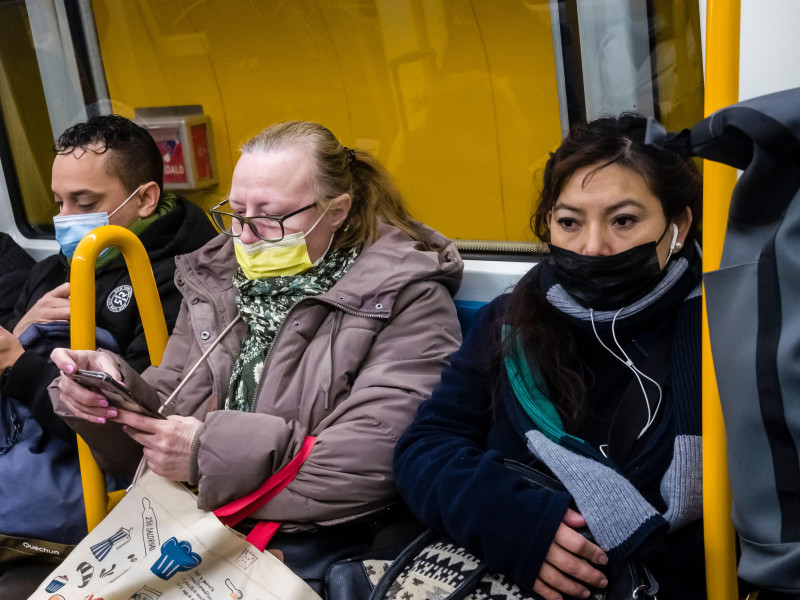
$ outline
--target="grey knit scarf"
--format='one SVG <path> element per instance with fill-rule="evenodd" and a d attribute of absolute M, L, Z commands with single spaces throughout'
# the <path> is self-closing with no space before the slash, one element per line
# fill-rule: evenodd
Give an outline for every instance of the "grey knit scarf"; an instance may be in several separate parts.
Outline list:
<path fill-rule="evenodd" d="M 666 276 L 652 292 L 622 311 L 618 318 L 623 320 L 657 318 L 653 313 L 666 303 L 678 306 L 673 336 L 670 381 L 671 396 L 665 400 L 664 410 L 670 411 L 672 419 L 661 419 L 673 428 L 672 461 L 662 478 L 660 489 L 667 510 L 662 514 L 643 497 L 620 468 L 587 442 L 565 432 L 559 415 L 550 401 L 542 376 L 525 356 L 521 343 L 512 343 L 504 359 L 509 387 L 505 402 L 515 426 L 524 437 L 531 452 L 549 468 L 568 490 L 597 542 L 612 559 L 626 558 L 632 555 L 651 534 L 658 530 L 680 528 L 700 518 L 702 507 L 702 472 L 700 406 L 700 310 L 701 292 L 698 273 L 690 252 L 672 263 Z M 608 324 L 614 314 L 596 313 L 592 315 L 571 298 L 548 274 L 546 267 L 541 274 L 540 287 L 550 302 L 568 318 L 583 322 L 592 319 Z"/>

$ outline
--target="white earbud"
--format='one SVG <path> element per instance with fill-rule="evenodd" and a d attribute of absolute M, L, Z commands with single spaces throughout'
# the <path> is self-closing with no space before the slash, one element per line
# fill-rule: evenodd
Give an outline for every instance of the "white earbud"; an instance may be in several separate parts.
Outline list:
<path fill-rule="evenodd" d="M 679 233 L 679 229 L 677 225 L 673 222 L 673 234 L 672 239 L 670 245 L 670 253 L 672 253 L 677 247 L 679 250 L 682 245 L 680 242 L 677 242 L 677 238 Z"/>
<path fill-rule="evenodd" d="M 683 245 L 677 241 L 677 237 L 679 233 L 678 226 L 673 222 L 673 233 L 668 254 L 665 261 L 663 268 L 667 268 L 666 267 L 669 261 L 676 248 L 678 249 Z"/>

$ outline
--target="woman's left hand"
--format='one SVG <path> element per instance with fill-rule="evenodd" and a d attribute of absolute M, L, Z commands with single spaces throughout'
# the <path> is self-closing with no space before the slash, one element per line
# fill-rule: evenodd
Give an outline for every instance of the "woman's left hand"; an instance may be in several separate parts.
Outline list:
<path fill-rule="evenodd" d="M 203 425 L 197 418 L 172 415 L 163 420 L 120 409 L 119 415 L 111 420 L 123 424 L 123 429 L 130 437 L 143 446 L 143 452 L 151 470 L 161 476 L 174 481 L 187 481 L 189 477 L 192 444 L 198 430 Z"/>

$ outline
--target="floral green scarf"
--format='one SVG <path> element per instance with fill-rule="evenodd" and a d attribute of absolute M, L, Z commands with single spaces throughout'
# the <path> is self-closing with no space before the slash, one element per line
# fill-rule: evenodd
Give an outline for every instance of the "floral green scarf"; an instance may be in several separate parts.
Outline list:
<path fill-rule="evenodd" d="M 225 408 L 248 412 L 252 411 L 262 376 L 266 358 L 278 331 L 290 310 L 301 300 L 325 293 L 340 280 L 355 261 L 360 251 L 360 246 L 331 251 L 319 265 L 297 275 L 270 277 L 252 280 L 246 278 L 241 269 L 237 269 L 233 282 L 238 292 L 236 303 L 240 314 L 249 326 L 249 331 L 233 369 Z"/>

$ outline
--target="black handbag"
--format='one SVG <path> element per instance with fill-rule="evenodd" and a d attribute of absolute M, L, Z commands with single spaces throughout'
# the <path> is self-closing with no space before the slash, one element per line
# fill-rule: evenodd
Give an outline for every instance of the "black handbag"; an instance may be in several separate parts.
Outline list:
<path fill-rule="evenodd" d="M 345 562 L 352 557 L 373 554 L 393 558 L 425 528 L 408 511 L 404 504 L 398 501 L 378 511 L 352 522 L 330 527 L 320 527 L 310 532 L 277 533 L 269 543 L 268 549 L 280 551 L 283 555 L 283 561 L 293 572 L 304 580 L 319 596 L 328 597 L 323 593 L 327 586 L 328 574 L 332 565 Z M 352 598 L 341 592 L 335 598 Z"/>
<path fill-rule="evenodd" d="M 534 591 L 524 591 L 504 575 L 488 571 L 484 562 L 444 535 L 429 529 L 398 554 L 387 552 L 370 554 L 333 563 L 325 575 L 326 600 L 459 600 L 463 599 L 500 600 L 542 600 Z M 654 600 L 660 585 L 642 562 L 627 560 L 596 568 L 604 572 L 609 582 L 606 588 L 590 588 L 590 600 Z M 618 409 L 612 421 L 613 444 L 609 444 L 610 457 L 620 462 L 624 461 L 636 441 L 637 419 L 642 420 L 638 382 L 634 379 L 624 392 Z M 566 488 L 554 477 L 525 464 L 505 459 L 504 464 L 537 487 L 566 492 Z M 671 346 L 672 332 L 667 330 L 660 337 L 646 362 L 647 370 L 662 379 Z M 593 536 L 587 527 L 579 533 L 594 543 Z"/>
<path fill-rule="evenodd" d="M 504 575 L 490 571 L 484 562 L 450 539 L 432 530 L 427 530 L 404 549 L 394 560 L 385 553 L 375 553 L 334 563 L 327 572 L 325 585 L 327 600 L 541 600 L 541 596 L 532 591 L 524 591 Z M 591 588 L 589 600 L 642 600 L 655 599 L 659 588 L 658 583 L 644 564 L 632 559 L 611 564 L 603 568 L 610 584 L 605 588 Z M 513 461 L 504 461 L 509 468 L 519 473 L 535 486 L 564 491 L 563 485 L 553 477 L 526 465 Z M 591 540 L 591 535 L 587 529 L 580 532 Z"/>

